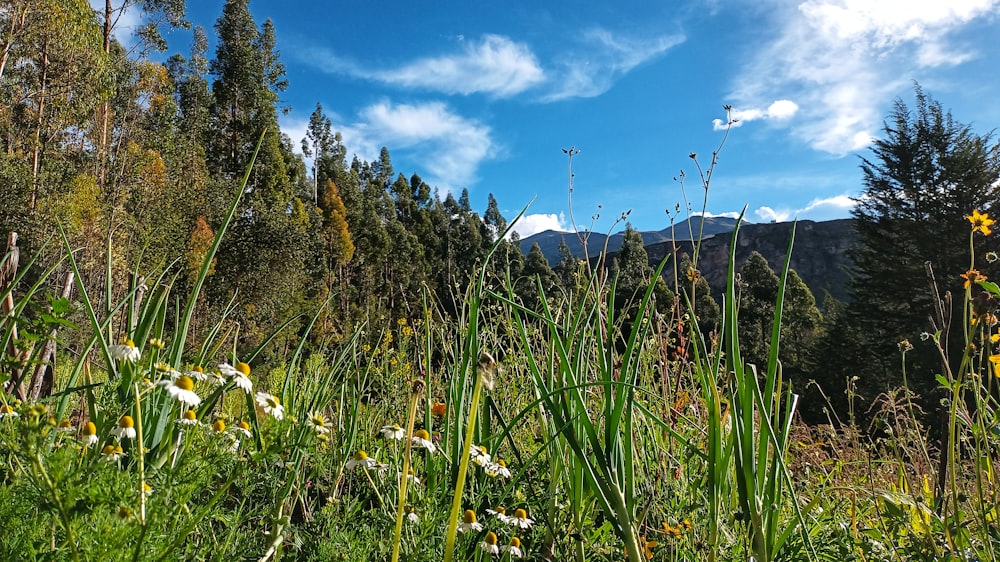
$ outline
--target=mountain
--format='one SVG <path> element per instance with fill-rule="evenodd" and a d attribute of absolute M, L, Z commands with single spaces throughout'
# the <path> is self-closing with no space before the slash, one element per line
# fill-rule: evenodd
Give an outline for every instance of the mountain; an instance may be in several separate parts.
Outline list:
<path fill-rule="evenodd" d="M 621 232 L 611 235 L 594 232 L 584 232 L 578 233 L 547 230 L 520 240 L 520 248 L 524 254 L 528 253 L 533 243 L 538 243 L 544 255 L 553 267 L 560 259 L 558 248 L 561 240 L 565 240 L 572 254 L 580 259 L 597 256 L 607 247 L 607 252 L 617 252 L 621 247 L 625 235 Z M 659 231 L 640 231 L 645 245 L 669 242 L 673 240 L 692 240 L 692 234 L 697 238 L 699 227 L 702 227 L 702 236 L 707 238 L 716 234 L 731 232 L 736 225 L 737 219 L 725 217 L 705 217 L 702 225 L 702 217 L 694 217 Z M 587 239 L 587 255 L 585 255 L 581 236 Z"/>
<path fill-rule="evenodd" d="M 796 271 L 813 293 L 821 306 L 825 291 L 844 303 L 850 300 L 849 285 L 851 262 L 847 252 L 857 241 L 853 218 L 818 222 L 806 220 L 791 222 L 759 224 L 744 224 L 739 230 L 735 253 L 736 269 L 739 269 L 753 251 L 757 251 L 766 259 L 773 270 L 779 274 L 783 267 L 793 225 L 795 225 L 795 237 L 789 266 Z M 715 294 L 721 294 L 726 287 L 731 238 L 728 234 L 703 239 L 699 254 L 699 270 L 709 283 Z M 670 242 L 661 242 L 645 246 L 654 267 L 673 249 Z M 693 245 L 689 241 L 677 244 L 679 252 L 691 254 Z M 668 279 L 674 278 L 669 263 L 664 272 Z"/>

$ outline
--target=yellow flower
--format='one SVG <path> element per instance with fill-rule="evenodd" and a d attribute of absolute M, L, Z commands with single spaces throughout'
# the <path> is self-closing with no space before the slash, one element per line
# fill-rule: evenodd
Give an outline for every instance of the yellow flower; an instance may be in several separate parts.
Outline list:
<path fill-rule="evenodd" d="M 120 419 L 117 427 L 112 430 L 111 434 L 116 437 L 120 438 L 134 439 L 136 435 L 135 423 L 132 417 L 128 415 L 123 415 Z"/>
<path fill-rule="evenodd" d="M 989 217 L 987 213 L 980 213 L 978 210 L 974 210 L 972 214 L 964 217 L 969 220 L 972 225 L 972 232 L 980 231 L 987 236 L 991 234 L 990 226 L 996 222 Z"/>
<path fill-rule="evenodd" d="M 989 357 L 989 361 L 993 364 L 994 370 L 994 374 L 1000 378 L 1000 354 L 994 354 Z"/>
<path fill-rule="evenodd" d="M 664 532 L 668 537 L 675 538 L 679 538 L 681 535 L 682 527 L 679 525 L 675 527 L 670 525 L 666 522 L 663 522 L 662 525 Z"/>
<path fill-rule="evenodd" d="M 480 544 L 481 549 L 489 553 L 494 555 L 499 554 L 499 548 L 497 544 L 498 538 L 494 532 L 490 531 L 485 536 L 483 540 Z"/>
<path fill-rule="evenodd" d="M 523 557 L 523 553 L 521 549 L 521 541 L 517 536 L 512 537 L 509 545 L 502 547 L 502 550 L 507 553 L 509 553 L 512 558 L 519 558 Z"/>
<path fill-rule="evenodd" d="M 438 402 L 432 405 L 431 411 L 432 415 L 439 418 L 443 417 L 446 414 L 447 408 L 446 404 L 442 402 Z"/>
<path fill-rule="evenodd" d="M 463 515 L 463 521 L 458 527 L 458 532 L 481 531 L 483 528 L 481 524 L 477 522 L 477 520 L 475 512 L 471 510 L 466 510 Z"/>
<path fill-rule="evenodd" d="M 987 277 L 975 269 L 971 269 L 964 273 L 959 276 L 965 280 L 964 284 L 964 288 L 968 288 L 974 283 L 987 280 Z"/>

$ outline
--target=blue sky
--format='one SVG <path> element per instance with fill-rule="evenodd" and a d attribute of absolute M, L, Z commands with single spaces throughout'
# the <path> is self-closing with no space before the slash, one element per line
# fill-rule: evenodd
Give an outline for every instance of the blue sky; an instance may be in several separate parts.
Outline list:
<path fill-rule="evenodd" d="M 473 206 L 482 212 L 492 192 L 509 219 L 534 198 L 519 229 L 523 236 L 546 229 L 585 228 L 621 230 L 614 221 L 631 208 L 629 219 L 639 230 L 659 230 L 671 224 L 667 211 L 685 203 L 677 178 L 683 169 L 692 211 L 701 211 L 703 193 L 690 152 L 706 167 L 724 136 L 725 104 L 732 105 L 737 122 L 728 136 L 709 190 L 707 212 L 714 215 L 737 213 L 746 204 L 749 221 L 847 218 L 852 198 L 861 194 L 859 161 L 897 97 L 912 105 L 914 80 L 962 122 L 985 134 L 1000 125 L 1000 0 L 695 0 L 688 2 L 594 2 L 372 1 L 304 2 L 252 0 L 249 8 L 259 24 L 271 17 L 290 85 L 282 100 L 292 110 L 281 118 L 282 129 L 298 143 L 316 103 L 321 103 L 350 152 L 370 161 L 387 145 L 397 173 L 417 173 L 443 193 L 468 188 Z M 210 31 L 222 10 L 223 0 L 189 1 L 189 19 Z M 573 159 L 574 188 L 570 215 L 565 150 L 573 146 L 582 151 Z M 170 33 L 170 52 L 188 53 L 190 33 Z"/>

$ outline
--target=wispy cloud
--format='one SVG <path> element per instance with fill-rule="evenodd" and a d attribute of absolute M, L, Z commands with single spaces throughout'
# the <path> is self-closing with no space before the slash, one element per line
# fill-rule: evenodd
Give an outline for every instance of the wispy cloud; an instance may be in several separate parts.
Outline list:
<path fill-rule="evenodd" d="M 445 93 L 466 95 L 480 93 L 501 97 L 513 96 L 535 86 L 544 80 L 544 73 L 535 55 L 528 46 L 503 36 L 490 34 L 475 42 L 459 37 L 461 48 L 458 52 L 436 56 L 424 57 L 395 68 L 376 70 L 339 55 L 325 48 L 315 46 L 297 50 L 304 61 L 328 73 L 343 74 L 405 88 L 412 88 Z"/>
<path fill-rule="evenodd" d="M 478 167 L 481 162 L 494 156 L 499 149 L 492 137 L 490 127 L 454 113 L 446 104 L 439 102 L 415 104 L 394 104 L 388 101 L 382 101 L 362 109 L 353 123 L 335 124 L 335 128 L 342 133 L 344 143 L 365 160 L 372 161 L 377 159 L 381 146 L 389 146 L 393 153 L 401 153 L 421 162 L 426 182 L 446 190 L 466 186 L 476 181 Z"/>
<path fill-rule="evenodd" d="M 748 122 L 763 119 L 785 120 L 790 118 L 796 114 L 799 106 L 790 100 L 777 100 L 764 109 L 758 108 L 739 109 L 735 108 L 730 112 L 729 121 L 718 119 L 713 119 L 713 130 L 722 130 L 727 128 L 731 124 L 732 127 L 738 127 Z"/>
<path fill-rule="evenodd" d="M 549 102 L 572 98 L 586 98 L 598 96 L 609 90 L 617 80 L 638 66 L 661 55 L 685 40 L 683 35 L 663 35 L 646 39 L 617 35 L 606 29 L 593 28 L 582 33 L 579 38 L 582 44 L 578 49 L 566 50 L 571 54 L 556 62 L 557 70 L 549 74 L 549 90 L 542 99 Z"/>
<path fill-rule="evenodd" d="M 753 212 L 760 222 L 784 222 L 795 218 L 821 221 L 836 218 L 843 218 L 846 213 L 855 206 L 855 202 L 848 195 L 840 195 L 832 197 L 812 200 L 804 207 L 800 209 L 790 209 L 784 208 L 776 209 L 766 206 L 760 207 Z"/>
<path fill-rule="evenodd" d="M 779 29 L 775 39 L 764 45 L 752 56 L 735 80 L 733 96 L 738 104 L 752 107 L 779 96 L 795 100 L 802 110 L 790 121 L 794 135 L 816 149 L 840 155 L 864 148 L 878 131 L 884 107 L 891 98 L 904 92 L 916 72 L 959 64 L 976 56 L 976 52 L 955 42 L 956 32 L 975 19 L 994 13 L 1000 0 L 955 0 L 951 2 L 891 0 L 805 0 L 795 5 L 779 4 L 775 23 Z"/>
<path fill-rule="evenodd" d="M 571 230 L 567 227 L 565 216 L 561 213 L 559 214 L 527 214 L 521 217 L 515 224 L 512 231 L 517 232 L 521 239 L 548 230 L 563 232 L 568 232 Z"/>

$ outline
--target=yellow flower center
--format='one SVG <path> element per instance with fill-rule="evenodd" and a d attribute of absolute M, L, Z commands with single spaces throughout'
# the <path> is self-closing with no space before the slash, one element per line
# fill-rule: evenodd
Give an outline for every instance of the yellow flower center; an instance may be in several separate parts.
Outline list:
<path fill-rule="evenodd" d="M 193 391 L 194 386 L 194 382 L 192 378 L 186 375 L 182 375 L 177 378 L 175 382 L 175 386 L 183 390 L 188 391 Z"/>
<path fill-rule="evenodd" d="M 226 426 L 223 420 L 219 419 L 214 422 L 212 428 L 213 426 L 213 430 L 217 432 L 221 432 L 225 431 L 226 427 Z"/>
<path fill-rule="evenodd" d="M 204 369 L 200 366 L 196 366 L 192 369 L 194 372 L 203 373 L 204 373 Z"/>
<path fill-rule="evenodd" d="M 104 446 L 102 450 L 102 454 L 106 455 L 110 455 L 114 454 L 115 450 L 114 446 L 109 444 L 109 445 Z"/>
<path fill-rule="evenodd" d="M 515 518 L 522 519 L 527 519 L 527 514 L 525 510 L 520 508 L 516 510 L 515 509 L 514 516 Z"/>
<path fill-rule="evenodd" d="M 358 462 L 364 461 L 368 459 L 368 457 L 367 453 L 363 450 L 359 450 L 353 457 L 355 461 L 360 461 Z"/>
<path fill-rule="evenodd" d="M 192 421 L 196 421 L 196 414 L 194 410 L 188 410 L 184 412 L 183 417 L 185 420 Z"/>
<path fill-rule="evenodd" d="M 2 405 L 4 406 L 0 406 L 0 413 L 9 414 L 13 413 L 14 411 L 13 407 L 9 405 Z"/>
<path fill-rule="evenodd" d="M 520 548 L 521 543 L 518 537 L 514 536 L 516 537 L 512 537 L 510 544 L 513 547 Z"/>
<path fill-rule="evenodd" d="M 463 517 L 463 522 L 466 524 L 471 524 L 476 522 L 476 515 L 474 511 L 470 510 L 465 510 Z"/>
<path fill-rule="evenodd" d="M 504 460 L 498 460 L 497 459 L 496 464 L 502 467 L 506 467 L 507 466 Z"/>
<path fill-rule="evenodd" d="M 70 428 L 71 426 L 70 422 L 68 420 L 64 420 L 60 422 L 59 423 L 59 428 L 64 429 Z"/>
<path fill-rule="evenodd" d="M 238 362 L 235 367 L 235 369 L 247 377 L 251 371 L 250 367 L 247 363 L 243 362 Z"/>
<path fill-rule="evenodd" d="M 421 439 L 425 441 L 430 441 L 430 436 L 429 434 L 426 430 L 422 429 L 418 430 L 414 433 L 414 437 L 417 438 Z"/>
<path fill-rule="evenodd" d="M 494 532 L 490 531 L 485 535 L 484 542 L 489 545 L 497 545 L 497 536 Z"/>
<path fill-rule="evenodd" d="M 249 424 L 245 421 L 241 421 L 238 423 L 238 427 L 247 431 L 251 430 Z"/>
<path fill-rule="evenodd" d="M 96 425 L 92 422 L 87 422 L 84 426 L 82 432 L 83 436 L 89 436 L 96 435 Z"/>
<path fill-rule="evenodd" d="M 134 428 L 134 421 L 132 417 L 128 415 L 121 416 L 119 423 L 119 428 Z"/>

